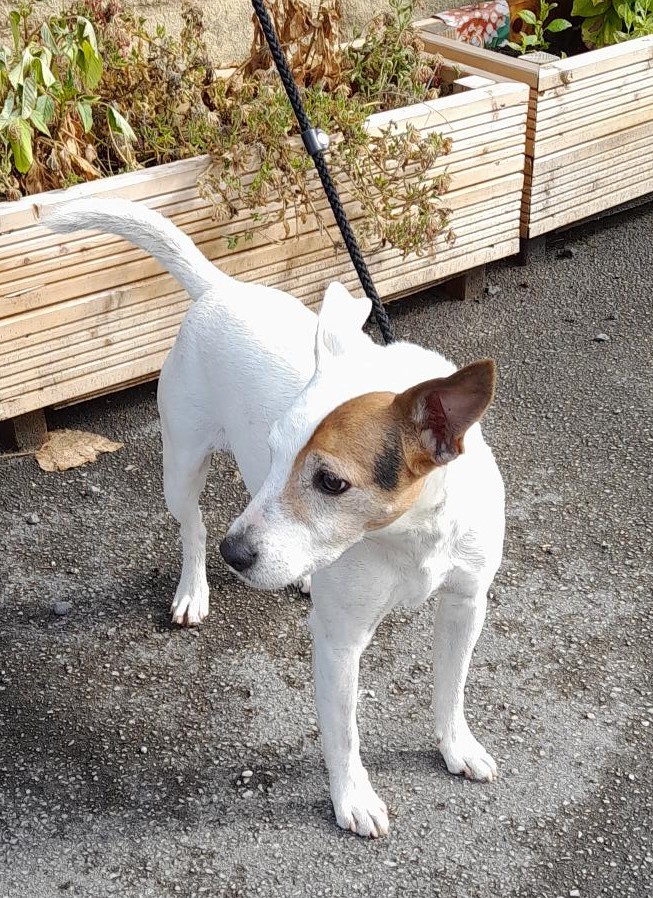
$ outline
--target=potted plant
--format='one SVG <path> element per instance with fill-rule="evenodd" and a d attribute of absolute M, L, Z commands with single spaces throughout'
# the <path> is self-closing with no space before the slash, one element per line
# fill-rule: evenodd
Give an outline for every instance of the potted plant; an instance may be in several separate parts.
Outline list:
<path fill-rule="evenodd" d="M 78 196 L 118 195 L 156 207 L 189 233 L 209 258 L 238 278 L 257 280 L 289 290 L 309 304 L 318 303 L 328 282 L 336 277 L 358 291 L 356 273 L 340 243 L 311 163 L 301 147 L 292 116 L 259 35 L 248 60 L 237 67 L 216 72 L 203 48 L 200 14 L 186 6 L 184 36 L 179 42 L 116 10 L 115 0 L 81 0 L 72 10 L 34 25 L 30 6 L 22 1 L 11 17 L 14 45 L 0 59 L 0 92 L 4 118 L 0 119 L 0 183 L 7 199 L 0 203 L 0 420 L 156 376 L 186 308 L 188 297 L 152 259 L 113 235 L 52 235 L 38 220 L 41 207 Z M 528 92 L 521 84 L 467 77 L 464 69 L 427 54 L 411 27 L 412 2 L 393 0 L 391 15 L 376 19 L 367 33 L 344 49 L 337 39 L 338 3 L 328 0 L 314 16 L 303 0 L 272 0 L 269 5 L 314 121 L 332 135 L 329 161 L 353 224 L 363 241 L 376 286 L 384 298 L 405 294 L 514 252 L 518 243 Z"/>
<path fill-rule="evenodd" d="M 527 158 L 521 229 L 522 238 L 532 238 L 653 192 L 653 144 L 650 138 L 653 122 L 653 0 L 575 0 L 567 8 L 572 22 L 558 16 L 560 11 L 540 0 L 535 0 L 531 9 L 519 10 L 523 35 L 513 36 L 512 47 L 540 53 L 511 56 L 481 47 L 475 47 L 438 34 L 439 26 L 435 20 L 420 22 L 420 32 L 429 51 L 440 52 L 463 65 L 476 68 L 491 77 L 515 79 L 529 86 L 530 96 L 526 152 Z"/>

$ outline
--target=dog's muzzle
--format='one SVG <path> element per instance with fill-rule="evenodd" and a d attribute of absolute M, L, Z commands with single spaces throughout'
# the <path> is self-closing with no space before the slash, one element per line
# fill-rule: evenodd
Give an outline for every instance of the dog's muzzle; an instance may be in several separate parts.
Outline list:
<path fill-rule="evenodd" d="M 220 545 L 219 550 L 223 558 L 230 567 L 239 573 L 244 573 L 253 566 L 258 557 L 258 552 L 251 544 L 247 536 L 247 530 L 244 533 L 236 535 L 227 535 Z"/>

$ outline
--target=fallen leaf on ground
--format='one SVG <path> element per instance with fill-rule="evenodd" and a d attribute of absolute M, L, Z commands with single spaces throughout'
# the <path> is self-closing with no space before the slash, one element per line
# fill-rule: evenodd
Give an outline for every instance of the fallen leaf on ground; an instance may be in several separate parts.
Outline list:
<path fill-rule="evenodd" d="M 122 443 L 112 441 L 100 435 L 81 431 L 65 429 L 51 432 L 46 443 L 36 452 L 35 457 L 40 467 L 46 471 L 63 471 L 95 461 L 99 453 L 116 451 L 123 447 Z"/>

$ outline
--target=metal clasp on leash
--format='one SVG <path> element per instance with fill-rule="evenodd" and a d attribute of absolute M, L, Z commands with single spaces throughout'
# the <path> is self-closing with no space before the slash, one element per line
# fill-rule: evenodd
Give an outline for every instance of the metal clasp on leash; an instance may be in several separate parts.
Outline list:
<path fill-rule="evenodd" d="M 311 128 L 301 133 L 301 138 L 308 153 L 313 157 L 323 152 L 329 148 L 330 140 L 329 135 L 325 133 L 322 129 L 316 128 Z"/>

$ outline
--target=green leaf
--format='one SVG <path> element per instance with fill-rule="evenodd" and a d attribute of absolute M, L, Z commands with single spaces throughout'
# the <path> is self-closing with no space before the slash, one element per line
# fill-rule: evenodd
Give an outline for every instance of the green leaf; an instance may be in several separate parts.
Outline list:
<path fill-rule="evenodd" d="M 56 42 L 52 34 L 52 32 L 47 22 L 44 22 L 41 27 L 40 34 L 44 45 L 51 53 L 56 54 L 59 52 Z"/>
<path fill-rule="evenodd" d="M 44 87 L 49 88 L 55 83 L 56 78 L 52 72 L 50 66 L 52 55 L 47 48 L 42 48 L 40 54 L 33 59 L 32 69 L 35 74 L 37 79 Z"/>
<path fill-rule="evenodd" d="M 18 62 L 8 73 L 8 77 L 11 84 L 16 90 L 22 82 L 23 70 L 22 62 Z"/>
<path fill-rule="evenodd" d="M 557 33 L 566 30 L 572 26 L 570 22 L 564 19 L 555 19 L 547 25 L 545 30 L 549 31 L 553 33 Z"/>
<path fill-rule="evenodd" d="M 51 97 L 46 94 L 43 94 L 38 97 L 35 109 L 40 118 L 48 124 L 53 120 L 55 113 L 55 105 Z"/>
<path fill-rule="evenodd" d="M 26 173 L 31 167 L 33 161 L 32 146 L 32 130 L 28 122 L 23 119 L 17 119 L 8 130 L 9 141 L 14 160 L 15 168 L 21 173 Z"/>
<path fill-rule="evenodd" d="M 21 116 L 24 119 L 29 119 L 32 112 L 35 107 L 37 98 L 37 90 L 35 82 L 31 77 L 27 77 L 24 82 L 22 93 Z"/>
<path fill-rule="evenodd" d="M 49 137 L 51 137 L 51 135 L 46 122 L 40 113 L 34 108 L 30 116 L 30 120 L 39 131 Z"/>
<path fill-rule="evenodd" d="M 16 10 L 12 10 L 9 14 L 9 19 L 11 31 L 16 51 L 18 51 L 20 46 L 20 13 Z"/>
<path fill-rule="evenodd" d="M 88 41 L 97 56 L 98 54 L 98 47 L 94 28 L 89 20 L 80 16 L 77 20 L 77 31 L 78 41 L 81 43 L 85 41 Z"/>
<path fill-rule="evenodd" d="M 15 94 L 12 92 L 7 95 L 1 112 L 0 113 L 0 130 L 5 128 L 12 117 L 15 103 Z"/>
<path fill-rule="evenodd" d="M 599 47 L 615 44 L 618 40 L 615 35 L 622 30 L 623 23 L 621 18 L 613 8 L 610 8 L 603 18 L 602 28 L 600 32 L 600 43 L 596 43 Z"/>
<path fill-rule="evenodd" d="M 136 135 L 127 120 L 112 106 L 107 106 L 107 118 L 109 126 L 112 131 L 122 134 L 125 137 L 130 141 L 136 141 Z"/>
<path fill-rule="evenodd" d="M 519 17 L 525 22 L 530 25 L 537 25 L 537 18 L 535 14 L 531 10 L 527 9 L 523 9 L 518 13 Z"/>
<path fill-rule="evenodd" d="M 597 46 L 598 35 L 602 28 L 604 15 L 600 15 L 586 18 L 582 25 L 581 34 L 583 42 L 590 48 Z"/>
<path fill-rule="evenodd" d="M 102 60 L 97 51 L 88 41 L 84 41 L 81 46 L 84 60 L 84 65 L 82 68 L 84 84 L 87 89 L 92 91 L 98 84 L 102 76 L 103 67 Z"/>
<path fill-rule="evenodd" d="M 611 0 L 603 0 L 597 5 L 593 4 L 593 0 L 574 0 L 571 13 L 573 16 L 588 17 L 595 17 L 604 14 L 610 8 Z"/>
<path fill-rule="evenodd" d="M 77 102 L 76 107 L 79 117 L 84 129 L 85 133 L 89 133 L 91 130 L 93 125 L 92 110 L 88 104 L 83 102 Z"/>

